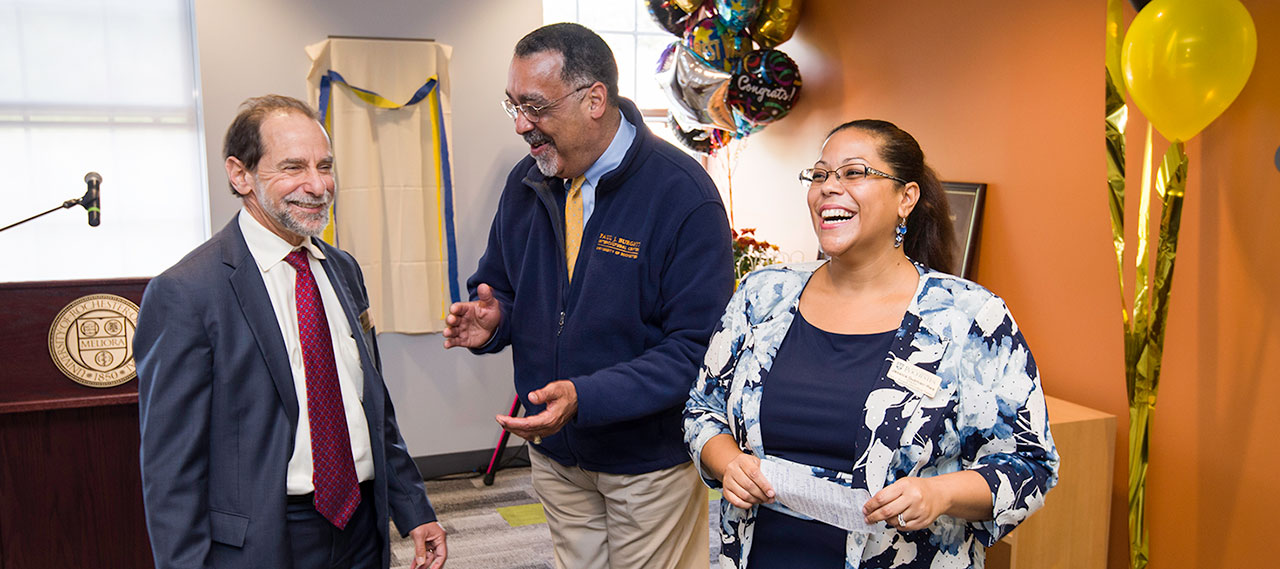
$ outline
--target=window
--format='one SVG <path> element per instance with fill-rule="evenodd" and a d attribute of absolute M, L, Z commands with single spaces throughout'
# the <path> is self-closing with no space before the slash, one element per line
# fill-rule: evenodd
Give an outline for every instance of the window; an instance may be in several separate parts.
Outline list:
<path fill-rule="evenodd" d="M 206 176 L 199 113 L 191 0 L 0 0 L 0 155 L 0 226 L 8 225 L 85 193 L 84 175 L 91 170 L 101 173 L 102 225 L 89 228 L 84 208 L 58 211 L 0 233 L 0 282 L 11 281 L 154 276 L 208 237 Z"/>
<path fill-rule="evenodd" d="M 669 44 L 680 39 L 657 25 L 649 14 L 644 2 L 633 0 L 543 0 L 544 23 L 576 22 L 594 30 L 608 43 L 615 56 L 619 69 L 619 91 L 622 96 L 632 99 L 640 109 L 650 130 L 696 158 L 705 162 L 705 158 L 693 152 L 676 140 L 669 129 L 667 116 L 668 100 L 655 78 L 658 57 Z"/>
<path fill-rule="evenodd" d="M 607 42 L 613 51 L 619 67 L 619 91 L 622 96 L 632 99 L 647 116 L 660 117 L 665 123 L 665 111 L 668 106 L 666 97 L 654 79 L 654 73 L 659 55 L 677 37 L 659 27 L 651 18 L 644 3 L 636 0 L 543 0 L 544 22 L 576 22 L 594 30 Z"/>

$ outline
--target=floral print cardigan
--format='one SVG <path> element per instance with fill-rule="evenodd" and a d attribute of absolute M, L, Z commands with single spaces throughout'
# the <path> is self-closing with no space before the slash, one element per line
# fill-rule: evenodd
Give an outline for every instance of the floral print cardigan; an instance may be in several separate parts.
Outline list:
<path fill-rule="evenodd" d="M 898 329 L 865 408 L 849 410 L 864 415 L 870 443 L 853 467 L 862 470 L 872 495 L 903 476 L 927 477 L 967 469 L 981 473 L 991 489 L 994 520 L 973 523 L 945 515 L 923 530 L 899 532 L 890 527 L 871 534 L 850 532 L 846 544 L 846 568 L 944 568 L 983 567 L 986 547 L 992 545 L 1044 504 L 1045 493 L 1057 483 L 1058 455 L 1050 433 L 1044 397 L 1035 363 L 1024 339 L 1003 301 L 977 284 L 915 264 L 920 274 L 918 289 Z M 715 435 L 731 434 L 743 452 L 765 458 L 759 421 L 762 387 L 775 355 L 792 322 L 802 290 L 819 263 L 771 266 L 748 275 L 734 294 L 712 338 L 684 414 L 685 441 L 704 481 L 713 488 L 721 487 L 699 461 L 702 447 Z M 744 569 L 750 552 L 756 508 L 741 510 L 721 499 L 721 568 Z M 895 356 L 938 376 L 942 384 L 933 397 L 917 396 L 887 376 Z M 852 474 L 812 467 L 814 476 L 851 486 Z"/>

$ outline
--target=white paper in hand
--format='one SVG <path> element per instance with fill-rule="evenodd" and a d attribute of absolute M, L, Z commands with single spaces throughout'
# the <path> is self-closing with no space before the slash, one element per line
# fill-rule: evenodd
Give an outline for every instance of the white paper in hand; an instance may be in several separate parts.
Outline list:
<path fill-rule="evenodd" d="M 795 463 L 783 462 L 779 459 L 768 457 L 760 463 L 761 472 L 773 487 L 776 499 L 785 506 L 794 511 L 847 531 L 866 533 L 877 533 L 885 529 L 884 523 L 867 524 L 861 508 L 872 497 L 866 489 L 854 489 L 814 476 L 809 468 Z"/>

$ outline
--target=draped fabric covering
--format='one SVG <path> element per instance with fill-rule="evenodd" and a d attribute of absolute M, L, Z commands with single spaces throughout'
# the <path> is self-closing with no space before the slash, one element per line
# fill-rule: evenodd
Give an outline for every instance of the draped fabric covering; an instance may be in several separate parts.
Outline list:
<path fill-rule="evenodd" d="M 312 63 L 308 78 L 310 102 L 320 110 L 332 140 L 339 182 L 333 225 L 337 244 L 354 255 L 363 270 L 371 299 L 371 315 L 380 332 L 427 333 L 442 331 L 448 304 L 459 299 L 453 238 L 451 165 L 448 152 L 451 118 L 449 63 L 452 47 L 429 41 L 333 38 L 306 47 Z"/>

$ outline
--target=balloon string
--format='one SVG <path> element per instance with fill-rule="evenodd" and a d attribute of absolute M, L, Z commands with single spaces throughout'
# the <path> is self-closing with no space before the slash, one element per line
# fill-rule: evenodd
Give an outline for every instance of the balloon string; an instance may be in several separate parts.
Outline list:
<path fill-rule="evenodd" d="M 733 191 L 732 182 L 732 171 L 729 165 L 729 152 L 727 151 L 724 156 L 725 164 L 725 169 L 726 183 L 728 192 L 730 225 L 734 228 L 737 228 L 734 213 Z"/>
<path fill-rule="evenodd" d="M 737 228 L 734 212 L 733 192 L 732 183 L 733 174 L 740 161 L 746 142 L 746 138 L 737 138 L 732 140 L 722 148 L 723 152 L 718 154 L 722 159 L 722 166 L 724 170 L 728 199 L 729 220 L 731 227 Z"/>

